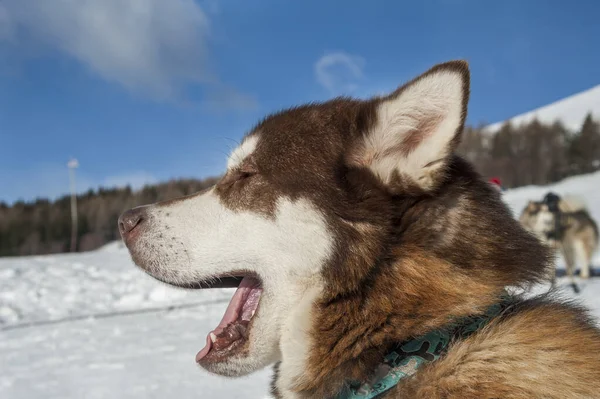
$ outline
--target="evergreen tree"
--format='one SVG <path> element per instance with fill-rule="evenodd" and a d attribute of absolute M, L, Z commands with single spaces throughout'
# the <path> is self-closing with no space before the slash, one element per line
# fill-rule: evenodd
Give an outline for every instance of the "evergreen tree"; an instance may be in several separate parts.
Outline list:
<path fill-rule="evenodd" d="M 572 139 L 569 148 L 569 161 L 571 170 L 573 174 L 589 173 L 594 171 L 600 169 L 600 126 L 598 122 L 594 121 L 591 114 L 588 114 L 580 130 Z"/>

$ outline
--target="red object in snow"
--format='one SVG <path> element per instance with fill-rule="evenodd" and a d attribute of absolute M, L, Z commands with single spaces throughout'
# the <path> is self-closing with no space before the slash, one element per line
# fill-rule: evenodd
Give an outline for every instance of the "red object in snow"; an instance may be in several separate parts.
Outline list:
<path fill-rule="evenodd" d="M 489 180 L 489 182 L 499 186 L 501 186 L 501 182 L 500 182 L 499 178 L 494 177 Z"/>
<path fill-rule="evenodd" d="M 503 191 L 503 188 L 500 179 L 496 177 L 494 177 L 489 179 L 489 183 L 490 183 L 496 187 L 501 191 Z"/>

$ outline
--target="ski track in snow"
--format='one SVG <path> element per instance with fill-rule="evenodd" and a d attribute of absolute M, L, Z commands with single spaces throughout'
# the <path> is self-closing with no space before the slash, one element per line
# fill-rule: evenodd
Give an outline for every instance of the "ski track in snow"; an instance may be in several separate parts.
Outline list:
<path fill-rule="evenodd" d="M 223 398 L 265 398 L 268 394 L 271 371 L 266 369 L 244 378 L 232 379 L 211 375 L 197 367 L 194 362 L 195 353 L 203 346 L 206 335 L 219 322 L 234 289 L 191 291 L 180 290 L 155 281 L 134 266 L 122 244 L 114 242 L 96 251 L 85 253 L 0 259 L 0 398 L 91 398 L 163 398 L 169 396 L 184 398 L 200 397 Z M 503 197 L 517 218 L 528 199 L 540 199 L 550 189 L 560 194 L 577 195 L 584 199 L 595 219 L 600 222 L 600 173 L 570 178 L 557 184 L 545 187 L 525 187 L 505 192 Z M 600 277 L 580 283 L 583 292 L 577 297 L 565 286 L 564 295 L 582 301 L 600 319 Z M 600 268 L 600 253 L 595 253 L 594 266 Z M 558 267 L 565 267 L 560 255 L 557 260 Z M 535 287 L 534 292 L 543 292 L 547 287 Z M 167 309 L 178 305 L 185 305 L 185 309 Z M 139 309 L 149 312 L 135 314 Z M 559 283 L 566 284 L 564 277 Z"/>

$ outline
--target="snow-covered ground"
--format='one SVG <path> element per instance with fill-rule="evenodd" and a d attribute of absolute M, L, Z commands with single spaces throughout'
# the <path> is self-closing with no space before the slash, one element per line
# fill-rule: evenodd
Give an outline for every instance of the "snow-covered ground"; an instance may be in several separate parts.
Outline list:
<path fill-rule="evenodd" d="M 188 291 L 177 289 L 155 281 L 135 267 L 121 243 L 113 243 L 96 251 L 87 253 L 0 259 L 0 398 L 59 398 L 63 399 L 112 398 L 163 398 L 171 396 L 179 398 L 205 397 L 216 398 L 264 398 L 268 392 L 270 369 L 249 377 L 235 380 L 211 375 L 195 366 L 195 355 L 204 346 L 206 334 L 218 324 L 233 293 L 234 289 Z"/>
<path fill-rule="evenodd" d="M 267 397 L 270 369 L 241 379 L 229 379 L 210 375 L 195 366 L 194 355 L 203 345 L 206 333 L 217 325 L 234 290 L 185 291 L 166 286 L 145 275 L 133 265 L 125 249 L 120 243 L 112 243 L 96 251 L 87 253 L 0 259 L 0 398 L 127 398 L 201 397 L 220 398 L 262 398 Z M 550 189 L 560 194 L 578 195 L 586 201 L 595 219 L 600 221 L 600 173 L 575 177 L 549 187 L 526 187 L 506 192 L 503 196 L 517 217 L 528 199 L 540 199 Z M 582 284 L 580 298 L 600 319 L 600 278 Z M 600 267 L 600 252 L 594 258 L 595 267 Z M 575 295 L 566 288 L 565 295 Z"/>

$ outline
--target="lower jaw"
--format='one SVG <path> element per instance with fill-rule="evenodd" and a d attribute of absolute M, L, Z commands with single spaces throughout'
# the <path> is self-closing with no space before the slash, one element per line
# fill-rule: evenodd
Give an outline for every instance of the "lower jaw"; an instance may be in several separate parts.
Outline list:
<path fill-rule="evenodd" d="M 229 346 L 221 350 L 217 350 L 213 349 L 201 359 L 196 362 L 201 366 L 206 366 L 224 363 L 228 360 L 240 356 L 244 356 L 248 351 L 248 339 L 241 339 L 231 343 Z"/>
<path fill-rule="evenodd" d="M 197 366 L 208 373 L 222 377 L 229 377 L 233 378 L 242 377 L 252 374 L 260 368 L 268 366 L 271 362 L 264 364 L 256 359 L 251 359 L 249 356 L 248 342 L 233 343 L 228 355 L 207 354 L 204 358 L 197 362 Z"/>
<path fill-rule="evenodd" d="M 237 359 L 234 357 L 221 362 L 209 363 L 198 363 L 198 366 L 203 370 L 211 374 L 216 375 L 222 377 L 229 377 L 233 378 L 237 377 L 241 377 L 249 375 L 256 371 L 256 368 L 243 366 L 243 363 L 234 361 Z"/>

